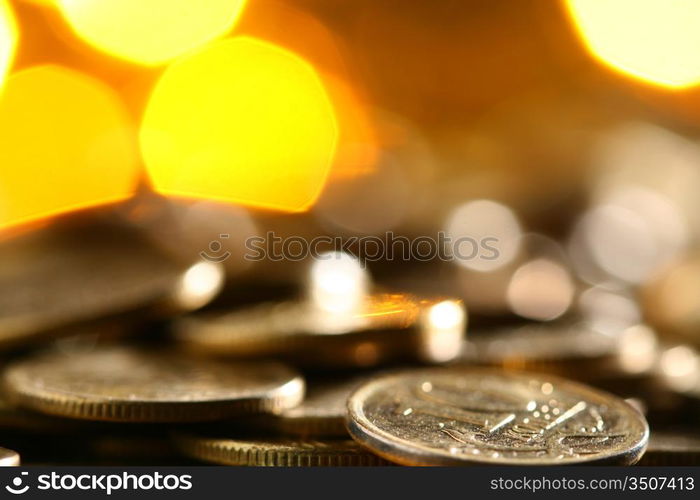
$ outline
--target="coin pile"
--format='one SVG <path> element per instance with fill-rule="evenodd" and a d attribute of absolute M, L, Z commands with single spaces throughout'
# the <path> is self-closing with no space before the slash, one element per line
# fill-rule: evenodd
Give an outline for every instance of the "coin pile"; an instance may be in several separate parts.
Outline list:
<path fill-rule="evenodd" d="M 171 262 L 147 243 L 127 237 L 129 252 L 121 252 L 115 241 L 102 236 L 83 241 L 85 258 L 76 263 L 65 257 L 77 251 L 71 237 L 40 233 L 58 265 L 37 261 L 48 285 L 29 294 L 29 285 L 2 310 L 0 321 L 5 348 L 0 409 L 0 464 L 56 464 L 170 465 L 206 463 L 255 466 L 503 465 L 629 464 L 696 464 L 700 455 L 693 436 L 692 410 L 685 411 L 700 399 L 700 358 L 691 347 L 665 344 L 640 324 L 613 336 L 581 319 L 478 326 L 466 334 L 467 312 L 461 299 L 367 289 L 346 308 L 317 302 L 309 295 L 240 306 L 223 299 L 201 312 L 194 311 L 215 296 L 222 280 L 215 267 Z M 37 278 L 36 269 L 0 266 L 5 289 L 22 275 Z M 32 262 L 11 246 L 4 249 L 17 262 Z M 74 293 L 94 295 L 94 300 L 72 302 Z M 668 423 L 688 425 L 688 434 L 669 429 Z M 106 269 L 112 269 L 112 288 L 104 283 Z"/>

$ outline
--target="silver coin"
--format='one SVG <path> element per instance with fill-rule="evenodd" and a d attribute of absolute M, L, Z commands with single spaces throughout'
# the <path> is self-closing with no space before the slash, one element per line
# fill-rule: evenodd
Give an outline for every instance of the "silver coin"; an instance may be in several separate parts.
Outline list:
<path fill-rule="evenodd" d="M 406 465 L 464 465 L 476 463 L 522 465 L 561 465 L 592 462 L 599 463 L 631 464 L 639 459 L 647 443 L 649 432 L 645 418 L 621 399 L 579 384 L 554 377 L 488 370 L 454 368 L 412 371 L 378 378 L 357 389 L 348 400 L 348 428 L 354 439 L 385 458 Z"/>
<path fill-rule="evenodd" d="M 4 382 L 10 400 L 18 405 L 57 416 L 94 420 L 141 422 L 192 422 L 220 419 L 243 414 L 274 412 L 297 405 L 303 398 L 305 383 L 298 373 L 282 364 L 271 362 L 231 362 L 225 364 L 188 358 L 165 353 L 157 353 L 122 347 L 103 347 L 92 351 L 69 354 L 51 352 L 10 365 L 4 373 Z"/>

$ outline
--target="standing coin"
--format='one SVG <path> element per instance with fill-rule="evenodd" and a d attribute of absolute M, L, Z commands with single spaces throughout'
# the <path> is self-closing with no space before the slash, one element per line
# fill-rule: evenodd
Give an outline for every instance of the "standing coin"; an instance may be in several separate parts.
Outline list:
<path fill-rule="evenodd" d="M 4 448 L 0 448 L 0 466 L 20 466 L 20 457 L 18 453 L 14 451 Z"/>
<path fill-rule="evenodd" d="M 53 352 L 13 364 L 5 372 L 4 381 L 9 397 L 19 405 L 53 415 L 92 420 L 140 422 L 189 422 L 221 419 L 235 415 L 274 411 L 295 406 L 303 399 L 304 381 L 297 373 L 283 365 L 269 362 L 231 363 L 224 364 L 138 350 L 129 348 L 103 347 L 93 351 L 68 354 Z"/>
<path fill-rule="evenodd" d="M 644 417 L 622 400 L 603 392 L 555 377 L 477 369 L 435 369 L 407 372 L 378 378 L 363 385 L 352 394 L 348 402 L 348 428 L 354 439 L 385 458 L 406 465 L 466 465 L 470 464 L 539 465 L 562 465 L 588 462 L 630 464 L 639 459 L 647 443 L 649 431 Z"/>
<path fill-rule="evenodd" d="M 329 440 L 325 441 L 280 439 L 252 440 L 242 440 L 222 438 L 212 438 L 186 435 L 178 438 L 178 444 L 185 454 L 204 461 L 227 465 L 250 466 L 294 467 L 343 466 L 367 466 L 388 465 L 385 461 L 349 439 Z"/>

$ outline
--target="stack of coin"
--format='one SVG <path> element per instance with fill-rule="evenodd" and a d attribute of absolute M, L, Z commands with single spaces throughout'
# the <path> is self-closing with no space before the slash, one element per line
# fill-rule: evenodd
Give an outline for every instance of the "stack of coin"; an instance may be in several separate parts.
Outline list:
<path fill-rule="evenodd" d="M 155 351 L 146 347 L 97 345 L 94 349 L 74 352 L 48 351 L 14 362 L 5 369 L 3 383 L 8 400 L 28 411 L 75 421 L 78 430 L 54 429 L 71 437 L 76 454 L 73 461 L 92 456 L 91 463 L 116 463 L 104 455 L 129 455 L 128 450 L 161 463 L 168 463 L 167 454 L 176 448 L 185 456 L 201 461 L 233 465 L 276 466 L 347 466 L 396 464 L 417 465 L 515 464 L 634 463 L 642 455 L 649 433 L 645 418 L 627 403 L 609 394 L 552 376 L 462 367 L 432 368 L 405 368 L 400 371 L 314 382 L 308 398 L 304 400 L 305 380 L 296 370 L 276 362 L 229 361 L 225 363 L 190 357 L 176 351 Z M 92 434 L 79 421 L 139 424 L 170 423 L 172 445 L 151 428 L 96 429 Z M 129 463 L 143 463 L 132 456 Z"/>
<path fill-rule="evenodd" d="M 84 238 L 84 252 L 65 245 L 76 237 L 40 235 L 51 249 L 32 275 L 31 257 L 6 246 L 7 265 L 0 263 L 0 281 L 9 287 L 23 277 L 36 295 L 40 276 L 50 278 L 39 299 L 20 292 L 18 306 L 7 296 L 0 324 L 5 345 L 24 349 L 9 351 L 3 368 L 0 407 L 0 444 L 17 451 L 2 452 L 1 463 L 18 464 L 20 453 L 28 463 L 153 464 L 208 463 L 261 466 L 329 466 L 519 464 L 551 465 L 587 463 L 633 464 L 642 457 L 650 435 L 646 417 L 620 397 L 557 376 L 565 376 L 614 390 L 623 397 L 638 397 L 649 415 L 659 415 L 649 390 L 648 377 L 670 363 L 675 382 L 684 363 L 658 348 L 654 332 L 639 324 L 615 334 L 602 333 L 583 323 L 533 322 L 465 335 L 467 315 L 463 301 L 451 297 L 425 298 L 405 293 L 364 292 L 352 307 L 325 308 L 310 298 L 244 306 L 229 299 L 204 312 L 190 313 L 216 295 L 223 276 L 214 264 L 202 262 L 192 266 L 171 262 L 133 235 L 126 239 L 115 230 Z M 37 348 L 36 339 L 60 334 L 70 337 Z M 608 381 L 633 380 L 645 391 L 631 391 Z M 154 317 L 162 319 L 160 334 L 148 327 Z M 686 385 L 682 392 L 692 398 L 695 386 Z M 682 391 L 665 386 L 665 396 Z M 693 459 L 684 450 L 679 461 Z M 51 302 L 44 310 L 37 301 Z"/>

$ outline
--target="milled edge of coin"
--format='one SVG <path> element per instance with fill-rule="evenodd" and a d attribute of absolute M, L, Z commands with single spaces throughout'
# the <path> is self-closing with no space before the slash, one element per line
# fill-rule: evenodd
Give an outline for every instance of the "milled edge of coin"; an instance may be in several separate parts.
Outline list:
<path fill-rule="evenodd" d="M 195 422 L 216 420 L 243 415 L 262 413 L 276 413 L 284 409 L 296 406 L 303 400 L 305 389 L 305 382 L 302 376 L 290 367 L 279 363 L 273 364 L 285 367 L 289 372 L 290 378 L 287 382 L 259 397 L 185 402 L 112 400 L 89 398 L 73 394 L 69 396 L 60 393 L 31 386 L 27 387 L 12 382 L 12 369 L 21 366 L 21 362 L 9 367 L 2 376 L 2 384 L 8 401 L 18 406 L 55 416 L 94 421 L 129 422 L 138 423 L 164 423 Z"/>
<path fill-rule="evenodd" d="M 554 383 L 563 383 L 583 392 L 593 393 L 604 398 L 611 398 L 618 406 L 626 408 L 638 418 L 644 430 L 642 437 L 636 446 L 623 450 L 619 453 L 592 459 L 569 460 L 565 463 L 552 463 L 551 466 L 576 465 L 632 465 L 640 460 L 648 444 L 650 432 L 648 424 L 644 416 L 619 397 L 601 390 L 556 376 L 526 372 L 506 372 L 494 369 L 468 368 L 438 368 L 399 372 L 372 379 L 355 390 L 348 399 L 348 412 L 346 424 L 350 437 L 374 453 L 394 463 L 409 466 L 455 466 L 488 465 L 545 466 L 549 464 L 524 460 L 504 459 L 498 462 L 479 460 L 472 457 L 461 459 L 451 459 L 447 456 L 423 452 L 416 447 L 393 440 L 391 435 L 378 428 L 371 429 L 361 421 L 359 416 L 363 414 L 360 395 L 370 390 L 373 385 L 386 382 L 392 379 L 399 379 L 407 375 L 414 376 L 419 373 L 431 374 L 455 372 L 475 373 L 516 376 L 525 376 L 548 380 Z"/>
<path fill-rule="evenodd" d="M 315 440 L 274 439 L 266 440 L 240 440 L 203 437 L 187 434 L 182 434 L 175 437 L 176 443 L 182 452 L 192 458 L 224 465 L 271 467 L 314 467 L 363 466 L 382 466 L 391 464 L 349 439 L 337 439 L 325 441 Z M 321 443 L 329 446 L 322 448 L 313 448 L 314 443 Z"/>
<path fill-rule="evenodd" d="M 0 466 L 20 466 L 20 455 L 16 452 L 12 450 L 0 447 Z"/>

